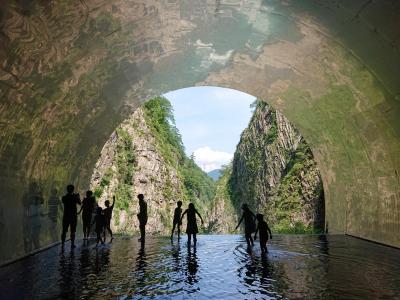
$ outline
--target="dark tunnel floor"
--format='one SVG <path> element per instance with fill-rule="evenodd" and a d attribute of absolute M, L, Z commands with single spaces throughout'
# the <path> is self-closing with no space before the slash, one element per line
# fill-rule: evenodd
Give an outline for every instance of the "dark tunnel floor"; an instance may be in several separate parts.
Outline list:
<path fill-rule="evenodd" d="M 247 253 L 244 239 L 237 235 L 200 235 L 196 251 L 187 247 L 185 236 L 179 245 L 176 240 L 172 246 L 169 239 L 158 237 L 149 237 L 143 251 L 135 237 L 117 237 L 113 244 L 108 244 L 95 250 L 93 240 L 89 246 L 83 246 L 80 240 L 76 249 L 71 251 L 68 244 L 64 252 L 57 246 L 0 269 L 0 299 L 66 298 L 101 299 L 160 298 L 241 299 L 285 299 L 290 298 L 325 299 L 329 298 L 356 299 L 400 299 L 400 250 L 341 235 L 324 236 L 306 235 L 276 235 L 270 242 L 268 254 L 264 257 L 260 254 L 258 242 L 251 253 Z"/>

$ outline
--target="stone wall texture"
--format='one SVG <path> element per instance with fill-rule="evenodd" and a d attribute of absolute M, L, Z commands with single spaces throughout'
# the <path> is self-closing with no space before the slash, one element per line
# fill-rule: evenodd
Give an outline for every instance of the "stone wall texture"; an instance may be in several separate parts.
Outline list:
<path fill-rule="evenodd" d="M 379 1 L 356 0 L 352 1 L 287 0 L 283 1 L 240 0 L 202 1 L 174 0 L 162 1 L 150 0 L 6 1 L 0 7 L 0 233 L 2 240 L 0 250 L 0 263 L 15 259 L 58 240 L 61 211 L 57 203 L 67 184 L 73 182 L 81 193 L 89 187 L 90 177 L 104 144 L 118 124 L 144 100 L 171 90 L 197 85 L 213 85 L 238 89 L 263 99 L 286 116 L 300 131 L 311 147 L 321 172 L 326 198 L 326 225 L 331 233 L 345 233 L 394 246 L 400 246 L 400 118 L 400 28 L 398 20 L 400 2 L 395 0 Z"/>

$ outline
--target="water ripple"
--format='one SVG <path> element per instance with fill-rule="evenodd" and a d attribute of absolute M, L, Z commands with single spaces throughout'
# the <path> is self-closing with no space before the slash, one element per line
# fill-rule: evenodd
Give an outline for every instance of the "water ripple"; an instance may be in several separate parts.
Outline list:
<path fill-rule="evenodd" d="M 78 247 L 75 251 L 60 252 L 59 248 L 55 247 L 41 253 L 0 269 L 0 299 L 62 298 L 91 299 L 168 299 L 172 298 L 183 299 L 189 298 L 202 299 L 373 299 L 400 299 L 400 275 L 397 268 L 400 264 L 400 251 L 390 248 L 343 236 L 296 236 L 276 235 L 268 245 L 269 251 L 265 256 L 261 254 L 258 245 L 249 251 L 242 236 L 199 236 L 199 242 L 196 248 L 188 248 L 184 241 L 171 243 L 167 238 L 149 238 L 145 248 L 141 248 L 135 238 L 117 238 L 113 244 L 94 249 L 93 244 Z"/>

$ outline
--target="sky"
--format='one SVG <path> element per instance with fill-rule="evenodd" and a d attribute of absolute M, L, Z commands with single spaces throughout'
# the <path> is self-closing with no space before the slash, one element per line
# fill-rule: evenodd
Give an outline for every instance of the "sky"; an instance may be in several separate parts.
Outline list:
<path fill-rule="evenodd" d="M 176 126 L 181 134 L 186 153 L 189 157 L 193 152 L 197 164 L 206 172 L 217 169 L 231 161 L 242 131 L 246 128 L 250 120 L 252 113 L 250 105 L 256 98 L 243 92 L 230 89 L 215 87 L 191 87 L 170 92 L 163 95 L 171 102 L 173 107 Z"/>

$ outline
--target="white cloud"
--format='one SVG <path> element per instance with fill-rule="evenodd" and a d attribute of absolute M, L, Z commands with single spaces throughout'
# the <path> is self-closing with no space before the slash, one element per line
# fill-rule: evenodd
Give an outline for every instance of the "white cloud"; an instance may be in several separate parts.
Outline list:
<path fill-rule="evenodd" d="M 219 169 L 223 165 L 227 164 L 233 159 L 233 154 L 221 151 L 214 150 L 207 146 L 196 149 L 194 152 L 195 161 L 200 168 L 204 171 L 207 172 L 211 171 L 215 169 Z"/>

